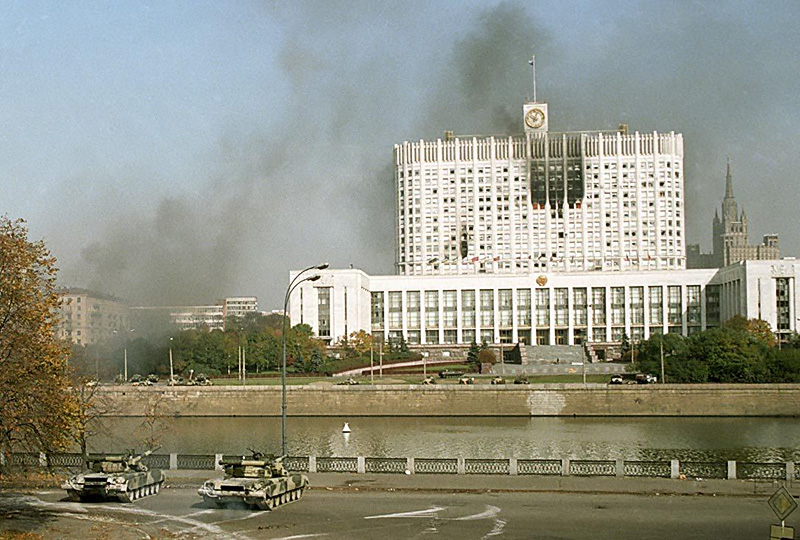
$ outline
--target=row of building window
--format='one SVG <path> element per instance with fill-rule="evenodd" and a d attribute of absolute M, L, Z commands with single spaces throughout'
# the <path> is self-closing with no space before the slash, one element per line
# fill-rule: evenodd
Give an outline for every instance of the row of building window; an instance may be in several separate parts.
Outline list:
<path fill-rule="evenodd" d="M 537 327 L 569 327 L 571 314 L 573 327 L 588 326 L 591 308 L 591 325 L 606 325 L 608 316 L 611 325 L 625 325 L 627 316 L 629 325 L 644 325 L 646 308 L 650 325 L 663 325 L 666 305 L 666 324 L 681 326 L 685 309 L 687 325 L 701 325 L 701 285 L 687 285 L 685 307 L 680 286 L 667 286 L 665 299 L 663 286 L 647 286 L 648 301 L 645 305 L 645 286 L 615 287 L 572 288 L 572 299 L 568 288 L 516 289 L 516 298 L 512 289 L 498 289 L 495 306 L 495 289 L 470 290 L 372 292 L 371 315 L 371 328 L 397 330 L 403 328 L 403 314 L 406 313 L 405 328 L 419 329 L 424 297 L 424 316 L 426 327 L 456 328 L 460 314 L 462 328 L 474 327 L 479 319 L 481 327 L 512 328 L 515 315 L 517 327 L 530 327 L 534 319 Z M 709 284 L 706 288 L 706 324 L 713 327 L 719 323 L 719 286 Z"/>

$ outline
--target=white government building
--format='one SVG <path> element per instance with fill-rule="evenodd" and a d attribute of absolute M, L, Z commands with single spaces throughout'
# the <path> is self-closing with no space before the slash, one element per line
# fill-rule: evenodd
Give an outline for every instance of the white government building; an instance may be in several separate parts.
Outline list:
<path fill-rule="evenodd" d="M 333 343 L 354 331 L 365 330 L 389 340 L 405 339 L 409 344 L 519 343 L 549 345 L 620 342 L 624 333 L 634 342 L 658 333 L 690 334 L 719 325 L 734 315 L 767 320 L 777 334 L 787 336 L 798 329 L 797 279 L 800 263 L 791 258 L 768 261 L 742 261 L 723 268 L 686 270 L 683 137 L 674 133 L 629 133 L 625 125 L 615 132 L 550 132 L 547 104 L 533 100 L 523 104 L 523 135 L 460 138 L 447 131 L 443 140 L 400 143 L 393 148 L 396 191 L 396 276 L 371 276 L 357 269 L 322 271 L 320 280 L 301 283 L 290 298 L 291 324 L 308 323 L 320 337 Z"/>

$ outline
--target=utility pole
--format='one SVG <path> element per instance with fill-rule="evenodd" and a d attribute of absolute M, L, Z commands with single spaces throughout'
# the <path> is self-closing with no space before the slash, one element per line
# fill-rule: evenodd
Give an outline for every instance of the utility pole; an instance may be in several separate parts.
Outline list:
<path fill-rule="evenodd" d="M 374 342 L 370 342 L 370 376 L 371 384 L 374 385 L 374 360 L 373 356 L 374 348 Z"/>
<path fill-rule="evenodd" d="M 170 337 L 169 355 L 170 377 L 170 384 L 174 384 L 173 360 L 173 354 L 172 347 L 173 337 Z"/>
<path fill-rule="evenodd" d="M 661 376 L 661 380 L 662 384 L 665 383 L 665 368 L 664 363 L 663 340 L 663 335 L 662 333 L 660 340 L 660 354 Z"/>
<path fill-rule="evenodd" d="M 379 345 L 379 375 L 381 379 L 383 375 L 382 371 L 383 365 L 383 355 L 382 348 L 383 342 L 381 341 Z"/>

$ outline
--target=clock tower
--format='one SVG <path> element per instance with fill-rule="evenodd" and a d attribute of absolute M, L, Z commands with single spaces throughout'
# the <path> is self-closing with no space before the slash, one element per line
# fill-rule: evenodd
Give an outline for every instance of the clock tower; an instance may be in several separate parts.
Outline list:
<path fill-rule="evenodd" d="M 524 129 L 525 133 L 543 133 L 548 131 L 549 118 L 548 114 L 547 103 L 535 102 L 526 102 L 523 107 L 523 115 Z"/>

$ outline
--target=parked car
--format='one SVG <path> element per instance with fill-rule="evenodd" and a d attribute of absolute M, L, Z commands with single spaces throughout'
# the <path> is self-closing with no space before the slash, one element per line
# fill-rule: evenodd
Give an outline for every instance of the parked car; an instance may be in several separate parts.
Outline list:
<path fill-rule="evenodd" d="M 624 384 L 623 376 L 616 374 L 612 375 L 608 384 L 613 385 L 620 385 Z"/>
<path fill-rule="evenodd" d="M 504 384 L 506 384 L 506 382 L 504 378 L 500 377 L 494 377 L 491 381 L 490 383 L 493 385 Z"/>
<path fill-rule="evenodd" d="M 657 377 L 649 374 L 636 374 L 636 380 L 637 384 L 654 384 L 658 382 Z"/>

